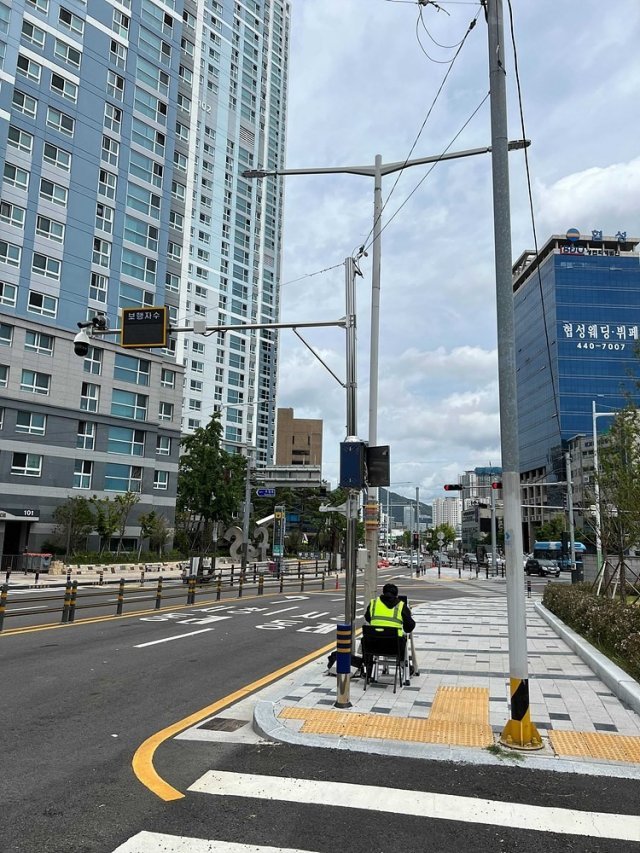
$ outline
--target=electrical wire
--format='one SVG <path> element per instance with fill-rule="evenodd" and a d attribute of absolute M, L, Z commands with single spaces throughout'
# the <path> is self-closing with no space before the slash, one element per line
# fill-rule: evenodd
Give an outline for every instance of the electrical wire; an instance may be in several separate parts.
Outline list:
<path fill-rule="evenodd" d="M 552 387 L 556 422 L 560 439 L 562 438 L 562 434 L 557 390 L 554 376 L 551 353 L 543 287 L 539 261 L 536 268 L 542 311 L 542 315 L 549 370 Z M 513 12 L 511 0 L 507 0 L 509 13 L 510 34 L 511 38 L 514 62 L 514 69 L 517 91 L 520 122 L 522 139 L 526 139 L 525 125 L 519 69 L 518 56 L 514 27 Z M 536 223 L 533 201 L 528 148 L 524 147 L 524 156 L 526 179 L 534 249 L 537 259 L 539 254 Z"/>
<path fill-rule="evenodd" d="M 320 275 L 343 266 L 344 266 L 344 261 L 333 265 L 314 272 L 308 273 L 301 276 L 297 278 L 280 283 L 280 288 L 290 284 L 296 283 L 305 279 Z"/>

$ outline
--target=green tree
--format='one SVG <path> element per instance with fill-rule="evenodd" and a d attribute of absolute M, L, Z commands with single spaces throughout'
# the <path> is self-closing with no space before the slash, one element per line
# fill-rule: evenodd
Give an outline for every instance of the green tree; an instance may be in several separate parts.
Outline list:
<path fill-rule="evenodd" d="M 430 529 L 427 533 L 426 541 L 428 550 L 432 552 L 438 551 L 440 547 L 438 537 L 439 532 L 443 534 L 442 545 L 442 549 L 446 550 L 448 546 L 454 543 L 456 538 L 456 530 L 450 525 L 444 523 Z"/>
<path fill-rule="evenodd" d="M 139 495 L 128 490 L 125 494 L 119 494 L 114 497 L 114 502 L 117 509 L 118 517 L 117 529 L 119 536 L 117 551 L 118 555 L 121 550 L 126 527 L 131 511 L 135 505 L 139 503 L 140 499 Z"/>
<path fill-rule="evenodd" d="M 149 551 L 157 551 L 158 555 L 161 555 L 169 536 L 169 530 L 166 518 L 152 509 L 149 513 L 141 514 L 138 519 L 141 531 L 138 556 L 139 559 L 142 549 L 142 543 L 144 539 L 149 539 Z"/>
<path fill-rule="evenodd" d="M 225 526 L 231 522 L 233 514 L 238 511 L 244 496 L 246 459 L 238 454 L 229 454 L 221 447 L 222 429 L 218 412 L 213 414 L 207 426 L 198 428 L 193 434 L 185 436 L 182 440 L 183 451 L 179 463 L 176 508 L 177 512 L 176 523 L 180 528 L 180 541 L 189 552 L 208 550 L 214 522 L 222 522 Z"/>
<path fill-rule="evenodd" d="M 639 412 L 634 404 L 630 403 L 615 416 L 610 429 L 601 445 L 597 477 L 600 495 L 601 538 L 604 555 L 617 554 L 619 569 L 619 589 L 621 600 L 626 601 L 627 589 L 626 567 L 624 558 L 629 548 L 636 547 L 640 541 L 640 429 Z"/>
<path fill-rule="evenodd" d="M 120 522 L 121 511 L 117 504 L 109 497 L 99 498 L 94 495 L 90 500 L 94 508 L 94 528 L 99 537 L 99 550 L 101 554 L 109 544 L 112 537 L 118 530 Z"/>
<path fill-rule="evenodd" d="M 55 532 L 61 544 L 65 549 L 65 557 L 67 561 L 70 555 L 85 550 L 87 537 L 95 528 L 95 520 L 90 501 L 81 496 L 76 496 L 57 506 L 53 513 L 53 517 L 56 527 Z"/>
<path fill-rule="evenodd" d="M 536 539 L 543 541 L 560 541 L 562 535 L 566 530 L 566 521 L 563 515 L 558 514 L 553 516 L 536 530 Z"/>

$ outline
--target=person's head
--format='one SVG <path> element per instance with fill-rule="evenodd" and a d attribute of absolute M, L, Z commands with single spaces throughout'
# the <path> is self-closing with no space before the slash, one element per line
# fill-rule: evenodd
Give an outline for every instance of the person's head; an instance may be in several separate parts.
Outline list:
<path fill-rule="evenodd" d="M 383 586 L 382 594 L 391 597 L 398 597 L 398 587 L 392 583 L 388 583 Z"/>

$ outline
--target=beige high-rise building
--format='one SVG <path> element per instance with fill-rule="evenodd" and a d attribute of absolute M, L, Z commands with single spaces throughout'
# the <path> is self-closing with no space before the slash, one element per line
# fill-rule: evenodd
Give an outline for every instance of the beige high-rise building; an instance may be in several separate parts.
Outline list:
<path fill-rule="evenodd" d="M 277 408 L 276 465 L 305 465 L 322 466 L 322 447 L 323 421 L 319 419 L 311 419 L 295 418 L 293 408 Z"/>

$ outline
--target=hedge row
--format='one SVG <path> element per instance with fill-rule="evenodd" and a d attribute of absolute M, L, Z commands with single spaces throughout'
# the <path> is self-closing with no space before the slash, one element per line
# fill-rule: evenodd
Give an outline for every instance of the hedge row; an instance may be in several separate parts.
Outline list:
<path fill-rule="evenodd" d="M 546 585 L 542 603 L 566 624 L 599 648 L 635 678 L 640 681 L 640 605 L 625 605 L 618 600 L 595 595 L 589 584 L 584 583 L 568 585 L 551 583 Z"/>

